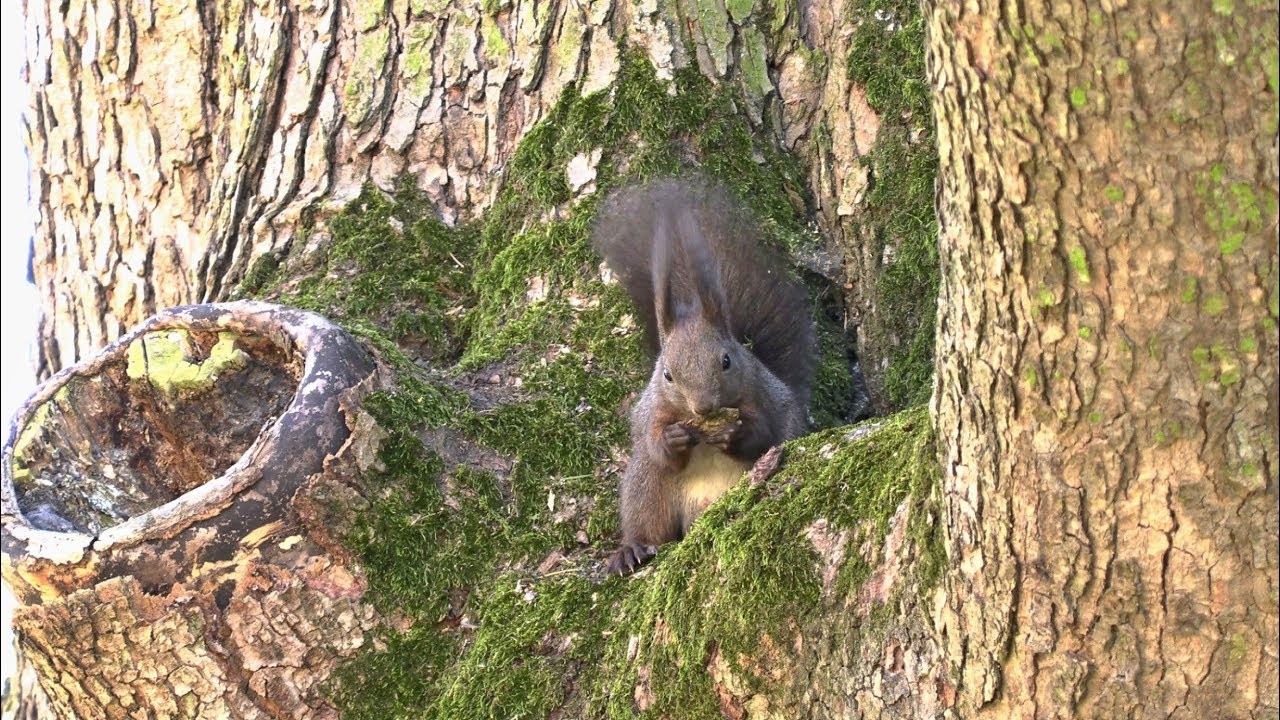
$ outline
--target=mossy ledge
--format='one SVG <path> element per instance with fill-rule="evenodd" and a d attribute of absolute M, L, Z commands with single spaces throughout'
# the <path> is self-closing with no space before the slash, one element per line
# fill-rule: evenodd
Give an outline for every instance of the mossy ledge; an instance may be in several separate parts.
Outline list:
<path fill-rule="evenodd" d="M 626 452 L 625 408 L 649 372 L 629 303 L 618 287 L 603 282 L 587 236 L 599 197 L 621 184 L 696 168 L 739 193 L 780 248 L 798 250 L 818 241 L 806 230 L 802 183 L 794 161 L 749 129 L 731 89 L 713 86 L 693 70 L 676 74 L 673 95 L 640 54 L 624 53 L 617 84 L 609 91 L 581 97 L 572 88 L 517 148 L 495 203 L 480 220 L 458 227 L 443 226 L 410 181 L 390 197 L 373 188 L 303 234 L 287 256 L 264 262 L 241 291 L 327 313 L 365 341 L 396 374 L 395 387 L 371 397 L 366 405 L 385 432 L 379 473 L 349 541 L 368 575 L 370 599 L 393 621 L 334 681 L 332 695 L 345 718 L 656 717 L 678 708 L 680 717 L 720 717 L 721 704 L 801 693 L 750 664 L 801 636 L 831 632 L 824 611 L 848 616 L 840 626 L 863 637 L 890 608 L 915 607 L 940 555 L 930 520 L 935 467 L 928 413 L 917 408 L 871 426 L 831 428 L 792 442 L 782 472 L 761 485 L 742 484 L 710 509 L 684 542 L 664 548 L 652 566 L 633 578 L 603 578 L 602 560 L 616 539 L 616 478 Z M 847 343 L 822 310 L 831 289 L 811 281 L 824 354 L 812 410 L 817 427 L 831 427 L 849 412 L 852 396 Z M 867 598 L 862 582 L 877 571 L 879 545 L 895 516 L 909 519 L 907 572 L 888 596 Z M 565 173 L 571 160 L 598 156 L 594 192 L 575 195 Z M 799 669 L 811 654 L 787 659 Z"/>

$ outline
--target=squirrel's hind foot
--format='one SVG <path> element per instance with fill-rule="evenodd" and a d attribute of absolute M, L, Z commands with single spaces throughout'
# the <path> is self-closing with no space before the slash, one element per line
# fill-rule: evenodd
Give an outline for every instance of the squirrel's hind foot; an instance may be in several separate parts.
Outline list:
<path fill-rule="evenodd" d="M 624 544 L 612 553 L 608 561 L 608 574 L 628 574 L 633 572 L 656 555 L 657 547 L 652 545 Z"/>

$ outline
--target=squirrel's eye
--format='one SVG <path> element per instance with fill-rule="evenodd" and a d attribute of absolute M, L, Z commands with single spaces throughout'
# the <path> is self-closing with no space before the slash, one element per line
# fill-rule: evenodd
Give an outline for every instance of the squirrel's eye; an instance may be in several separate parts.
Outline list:
<path fill-rule="evenodd" d="M 663 376 L 668 382 L 672 382 L 672 377 L 671 373 L 669 369 L 664 367 L 663 372 Z"/>
<path fill-rule="evenodd" d="M 725 353 L 722 359 L 722 369 L 727 370 L 731 367 L 731 360 L 729 354 Z"/>

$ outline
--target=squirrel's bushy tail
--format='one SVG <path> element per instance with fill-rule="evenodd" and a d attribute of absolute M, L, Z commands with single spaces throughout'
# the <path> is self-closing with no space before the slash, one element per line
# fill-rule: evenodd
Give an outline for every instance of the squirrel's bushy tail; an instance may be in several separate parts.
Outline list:
<path fill-rule="evenodd" d="M 768 369 L 807 402 L 816 358 L 816 339 L 811 306 L 803 287 L 791 276 L 784 262 L 763 243 L 758 223 L 729 193 L 701 179 L 665 179 L 615 191 L 602 205 L 593 228 L 593 243 L 633 300 L 642 316 L 650 349 L 657 352 L 659 339 L 654 297 L 656 292 L 701 303 L 723 302 L 731 331 Z M 714 298 L 692 278 L 718 277 L 722 294 Z M 668 267 L 656 274 L 652 265 L 657 257 L 673 264 L 712 263 L 715 267 Z M 655 289 L 655 277 L 673 286 Z"/>

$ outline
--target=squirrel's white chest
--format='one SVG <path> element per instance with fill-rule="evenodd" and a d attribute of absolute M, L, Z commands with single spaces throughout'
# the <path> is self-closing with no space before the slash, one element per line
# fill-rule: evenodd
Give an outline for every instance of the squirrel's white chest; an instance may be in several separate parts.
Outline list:
<path fill-rule="evenodd" d="M 688 463 L 677 479 L 684 495 L 684 525 L 686 529 L 701 512 L 741 479 L 743 473 L 750 469 L 751 463 L 736 459 L 713 447 L 698 444 L 691 452 Z"/>

